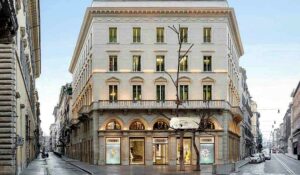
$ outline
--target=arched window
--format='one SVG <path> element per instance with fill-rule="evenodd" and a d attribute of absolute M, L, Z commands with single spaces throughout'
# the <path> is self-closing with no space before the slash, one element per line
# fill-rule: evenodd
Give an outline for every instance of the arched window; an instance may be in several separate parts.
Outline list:
<path fill-rule="evenodd" d="M 129 129 L 132 130 L 145 130 L 145 127 L 143 123 L 139 121 L 135 121 L 130 125 Z"/>
<path fill-rule="evenodd" d="M 166 122 L 159 120 L 161 121 L 157 121 L 153 126 L 153 130 L 168 130 L 169 128 L 168 124 Z"/>
<path fill-rule="evenodd" d="M 213 122 L 209 120 L 202 120 L 201 123 L 201 128 L 204 129 L 215 129 L 215 126 Z"/>
<path fill-rule="evenodd" d="M 110 121 L 106 126 L 106 130 L 121 130 L 121 126 L 118 121 L 114 120 Z"/>

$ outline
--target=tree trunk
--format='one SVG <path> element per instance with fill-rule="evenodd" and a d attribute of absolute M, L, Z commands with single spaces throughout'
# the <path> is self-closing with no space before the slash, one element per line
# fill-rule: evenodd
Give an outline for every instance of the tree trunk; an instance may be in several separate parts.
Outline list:
<path fill-rule="evenodd" d="M 182 130 L 180 130 L 180 155 L 179 159 L 180 165 L 180 171 L 185 171 L 184 162 L 184 156 L 183 143 L 184 131 Z"/>
<path fill-rule="evenodd" d="M 199 151 L 196 144 L 195 140 L 196 136 L 195 133 L 196 133 L 194 130 L 193 135 L 193 146 L 195 150 L 196 154 L 196 167 L 194 171 L 201 171 L 200 164 L 200 156 Z"/>

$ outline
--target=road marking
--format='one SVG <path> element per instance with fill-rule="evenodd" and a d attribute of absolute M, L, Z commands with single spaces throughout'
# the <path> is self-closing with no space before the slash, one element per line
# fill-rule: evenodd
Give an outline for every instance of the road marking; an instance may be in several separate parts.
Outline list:
<path fill-rule="evenodd" d="M 292 170 L 284 163 L 278 158 L 276 157 L 278 156 L 274 156 L 281 165 L 284 166 L 284 167 L 290 174 L 295 175 L 297 174 Z"/>

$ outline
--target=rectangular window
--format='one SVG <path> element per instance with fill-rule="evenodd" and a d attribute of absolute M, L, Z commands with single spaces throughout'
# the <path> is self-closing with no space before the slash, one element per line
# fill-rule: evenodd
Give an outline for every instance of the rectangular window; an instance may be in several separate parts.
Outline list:
<path fill-rule="evenodd" d="M 165 60 L 163 55 L 158 55 L 160 56 L 156 56 L 156 71 L 160 71 L 159 72 L 165 71 L 165 67 L 164 60 Z"/>
<path fill-rule="evenodd" d="M 157 101 L 164 101 L 165 99 L 165 85 L 157 85 L 156 88 L 156 97 Z"/>
<path fill-rule="evenodd" d="M 188 41 L 188 28 L 184 27 L 186 28 L 180 28 L 180 39 L 182 42 L 183 43 L 187 43 Z"/>
<path fill-rule="evenodd" d="M 180 100 L 186 101 L 187 99 L 188 101 L 188 85 L 180 85 Z"/>
<path fill-rule="evenodd" d="M 134 55 L 133 58 L 133 70 L 134 72 L 138 72 L 141 71 L 141 56 L 139 55 Z"/>
<path fill-rule="evenodd" d="M 121 153 L 120 144 L 121 146 L 120 138 L 106 138 L 106 164 L 112 164 L 112 165 L 116 164 L 120 164 L 121 162 L 120 155 L 121 157 Z"/>
<path fill-rule="evenodd" d="M 141 86 L 142 85 L 133 85 L 133 99 L 134 101 L 141 100 L 142 99 Z"/>
<path fill-rule="evenodd" d="M 109 100 L 112 101 L 117 101 L 118 99 L 118 86 L 116 85 L 109 85 Z"/>
<path fill-rule="evenodd" d="M 157 28 L 156 29 L 156 42 L 159 43 L 164 43 L 164 28 L 163 27 L 159 27 Z"/>
<path fill-rule="evenodd" d="M 186 56 L 182 58 L 179 63 L 180 64 L 179 67 L 179 71 L 182 71 L 183 72 L 188 70 L 188 56 Z"/>
<path fill-rule="evenodd" d="M 192 160 L 192 140 L 188 138 L 184 138 L 183 141 L 184 157 L 183 156 L 184 160 L 184 164 L 186 165 L 190 165 Z M 177 139 L 177 164 L 181 163 L 179 162 L 180 152 L 180 139 Z"/>
<path fill-rule="evenodd" d="M 130 138 L 129 141 L 129 154 L 130 164 L 144 164 L 145 145 L 145 141 L 144 138 Z"/>
<path fill-rule="evenodd" d="M 203 85 L 203 100 L 212 100 L 212 85 Z"/>
<path fill-rule="evenodd" d="M 140 43 L 141 41 L 141 28 L 137 27 L 134 27 L 133 30 L 133 43 Z"/>
<path fill-rule="evenodd" d="M 109 42 L 112 43 L 116 43 L 117 41 L 117 28 L 115 27 L 110 27 L 109 30 Z"/>
<path fill-rule="evenodd" d="M 117 61 L 117 56 L 116 55 L 113 55 L 109 56 L 109 71 L 117 71 L 118 70 Z"/>
<path fill-rule="evenodd" d="M 203 36 L 204 38 L 203 39 L 204 43 L 210 43 L 211 41 L 211 28 L 206 27 L 206 28 L 203 29 Z"/>
<path fill-rule="evenodd" d="M 203 66 L 204 71 L 212 71 L 212 57 L 210 56 L 204 56 L 203 59 L 203 65 L 204 67 Z"/>

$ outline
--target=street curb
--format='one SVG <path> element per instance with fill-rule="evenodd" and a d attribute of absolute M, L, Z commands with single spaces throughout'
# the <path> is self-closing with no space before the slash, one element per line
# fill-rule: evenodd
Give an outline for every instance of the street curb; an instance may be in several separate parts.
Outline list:
<path fill-rule="evenodd" d="M 94 175 L 94 173 L 90 172 L 90 171 L 79 166 L 70 162 L 71 161 L 67 161 L 66 158 L 65 160 L 63 156 L 61 157 L 60 158 L 69 164 L 74 166 L 89 174 Z"/>

